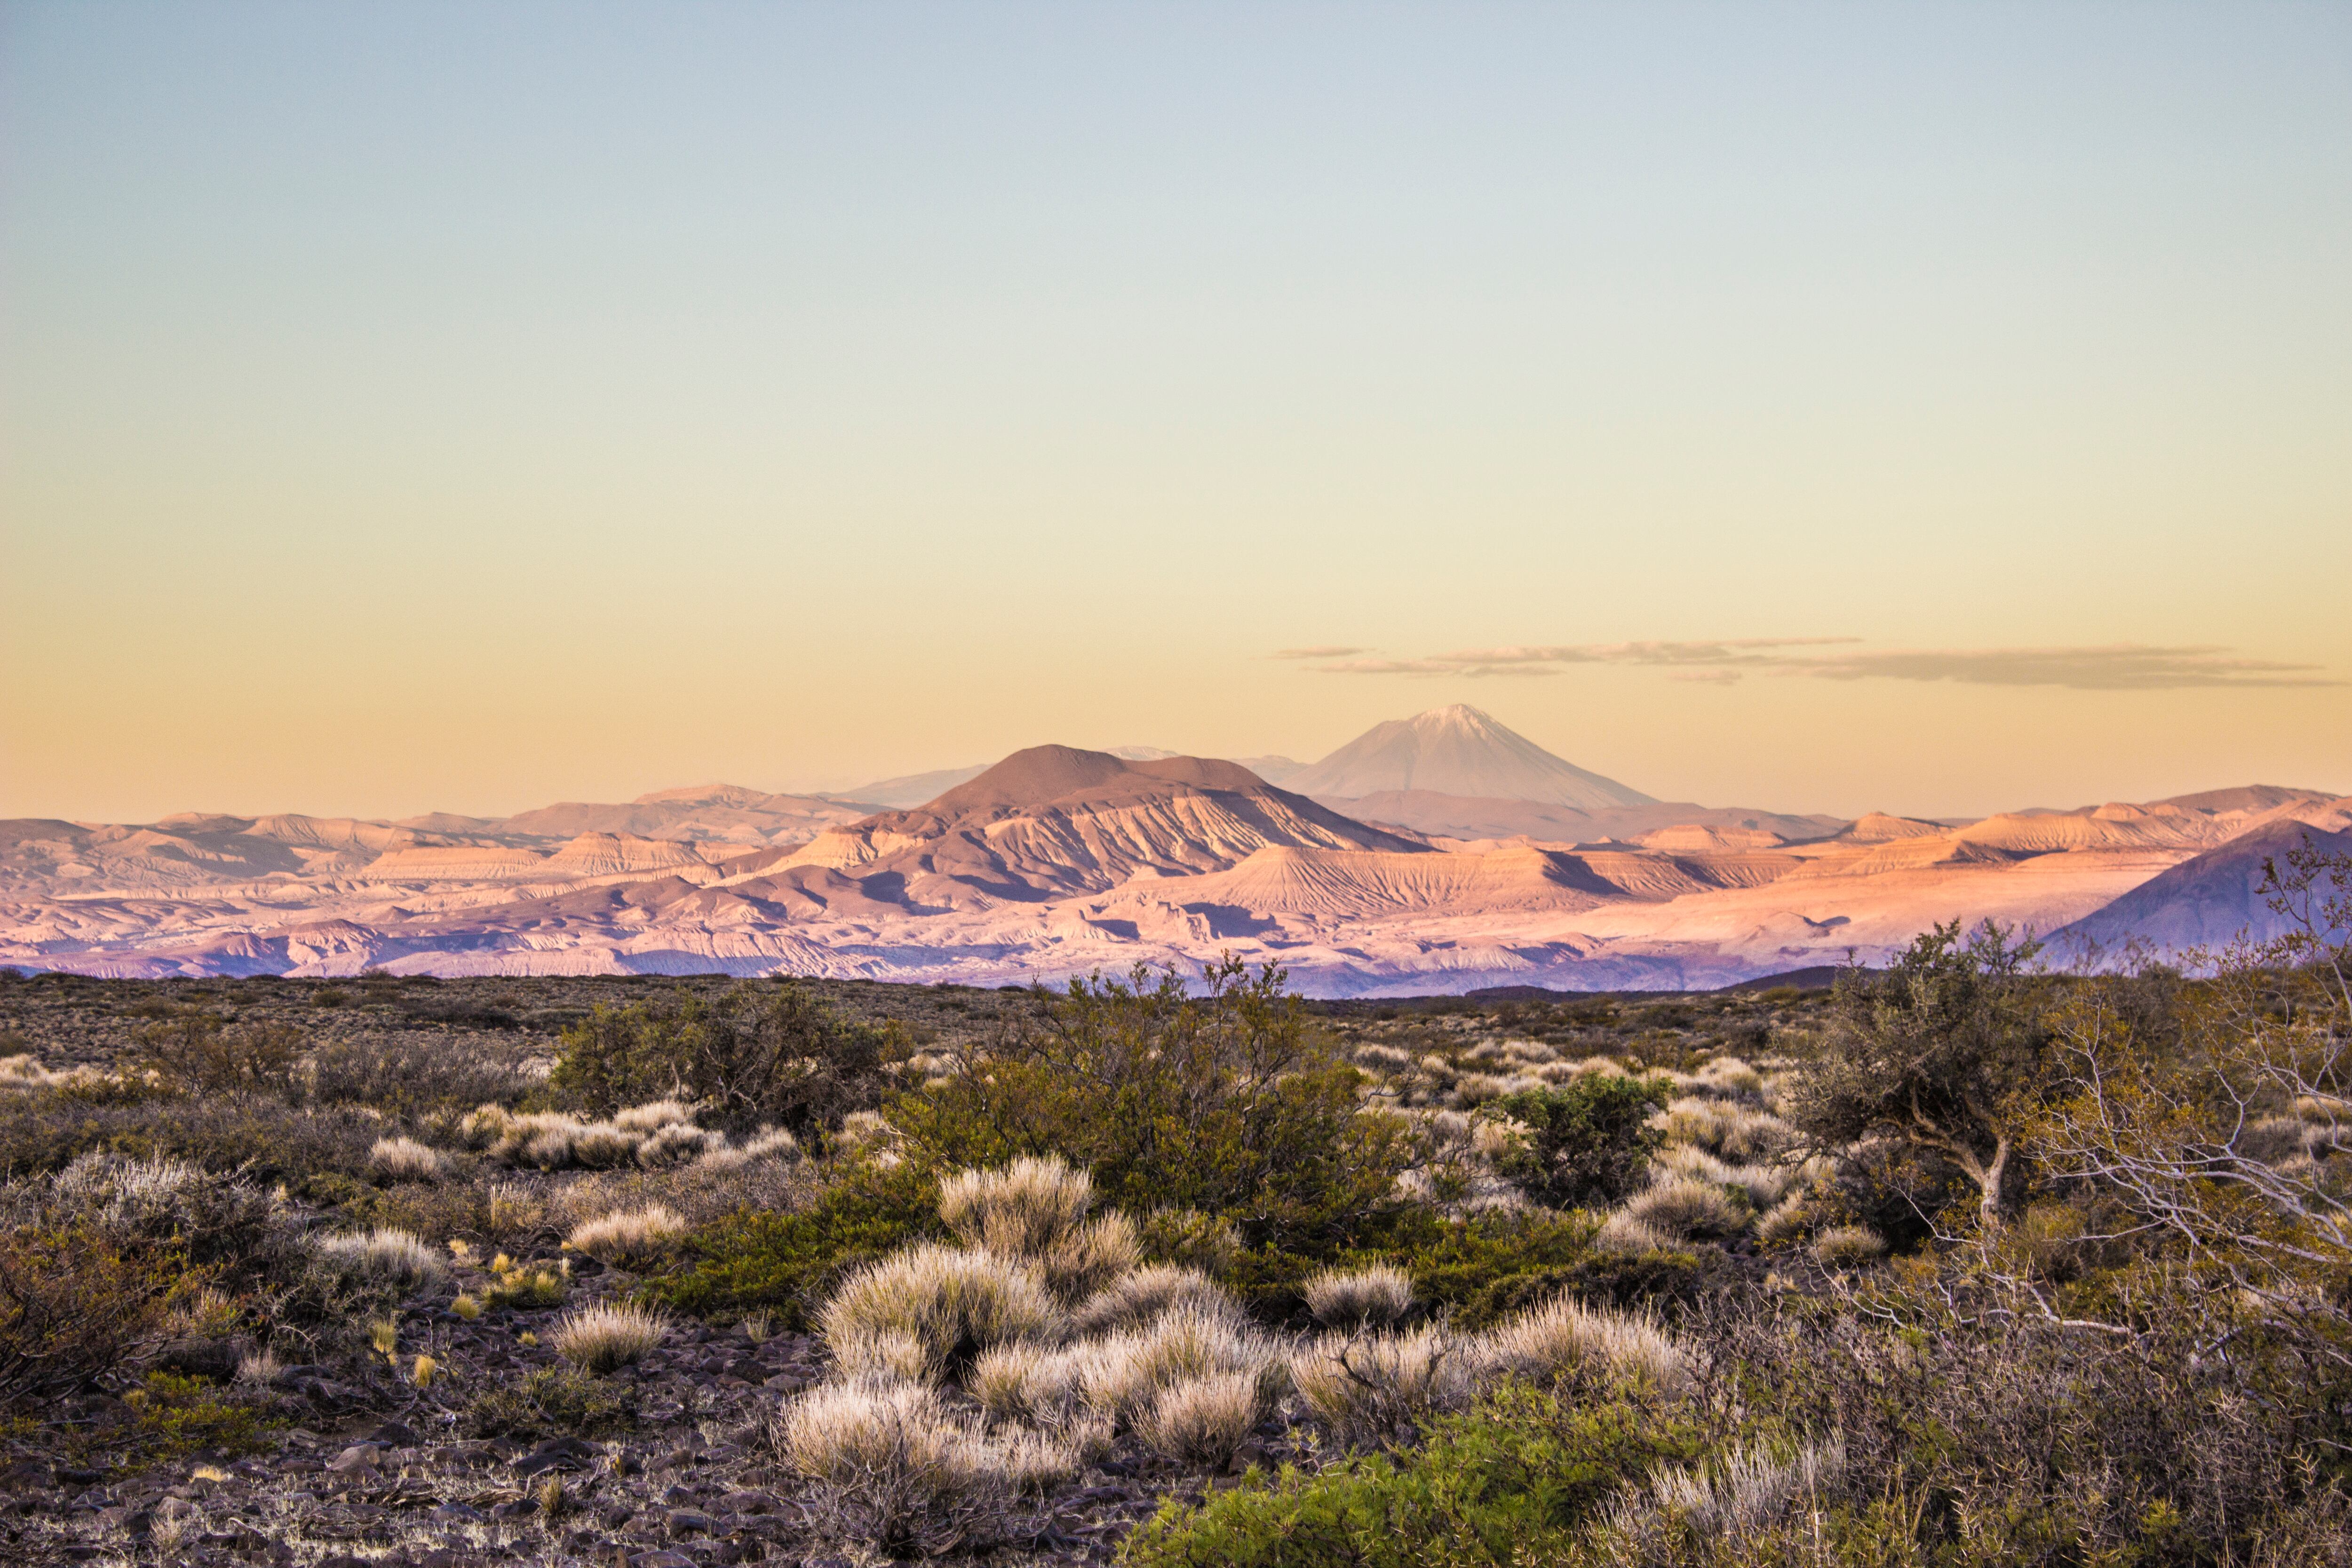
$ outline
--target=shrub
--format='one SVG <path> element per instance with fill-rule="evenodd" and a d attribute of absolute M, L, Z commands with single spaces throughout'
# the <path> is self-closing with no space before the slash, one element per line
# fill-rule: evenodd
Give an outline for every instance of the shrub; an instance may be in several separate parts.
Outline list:
<path fill-rule="evenodd" d="M 1360 1074 L 1307 1035 L 1305 1016 L 1274 968 L 1251 982 L 1238 961 L 1208 971 L 1203 994 L 1192 995 L 1180 977 L 1137 971 L 1129 982 L 1076 982 L 1042 1028 L 1012 1039 L 982 1060 L 892 1102 L 890 1120 L 910 1158 L 935 1170 L 1001 1165 L 1023 1156 L 1061 1155 L 1088 1169 L 1097 1197 L 1133 1213 L 1163 1205 L 1197 1209 L 1233 1221 L 1248 1245 L 1321 1258 L 1397 1205 L 1391 1189 L 1410 1152 L 1402 1119 L 1360 1110 Z"/>
<path fill-rule="evenodd" d="M 950 1415 L 933 1390 L 918 1385 L 863 1380 L 824 1386 L 782 1407 L 772 1428 L 772 1441 L 784 1466 L 818 1487 L 822 1504 L 835 1528 L 865 1534 L 886 1552 L 940 1553 L 960 1543 L 986 1507 L 989 1476 L 982 1460 L 984 1451 L 970 1426 Z"/>
<path fill-rule="evenodd" d="M 1517 1210 L 1482 1213 L 1454 1220 L 1423 1211 L 1393 1226 L 1381 1247 L 1350 1249 L 1342 1258 L 1349 1266 L 1394 1266 L 1410 1276 L 1415 1297 L 1432 1312 L 1462 1308 L 1505 1279 L 1573 1265 L 1591 1254 L 1597 1226 L 1593 1217 L 1580 1211 Z"/>
<path fill-rule="evenodd" d="M 172 1248 L 123 1248 L 118 1237 L 86 1217 L 0 1227 L 0 1408 L 58 1397 L 117 1367 L 159 1342 L 167 1330 L 172 1294 L 180 1282 L 184 1259 Z"/>
<path fill-rule="evenodd" d="M 364 1105 L 404 1119 L 488 1102 L 510 1102 L 524 1094 L 533 1083 L 519 1068 L 463 1036 L 430 1039 L 366 1039 L 329 1042 L 312 1049 L 301 1073 L 302 1089 L 312 1105 Z"/>
<path fill-rule="evenodd" d="M 1151 1263 L 1179 1266 L 1217 1278 L 1231 1270 L 1239 1259 L 1244 1244 L 1232 1222 L 1192 1209 L 1161 1207 L 1149 1213 L 1139 1226 L 1138 1237 L 1141 1258 Z"/>
<path fill-rule="evenodd" d="M 1244 1371 L 1189 1379 L 1164 1386 L 1152 1405 L 1136 1421 L 1138 1434 L 1151 1450 L 1176 1462 L 1222 1469 L 1228 1467 L 1258 1422 L 1263 1406 L 1259 1377 Z"/>
<path fill-rule="evenodd" d="M 1496 1161 L 1496 1169 L 1535 1201 L 1557 1207 L 1602 1207 L 1620 1200 L 1639 1187 L 1648 1161 L 1663 1137 L 1649 1120 L 1672 1092 L 1669 1079 L 1597 1074 L 1573 1079 L 1557 1087 L 1507 1095 L 1489 1104 L 1488 1114 L 1504 1117 L 1528 1130 L 1522 1139 Z"/>
<path fill-rule="evenodd" d="M 803 1330 L 814 1321 L 816 1307 L 842 1276 L 902 1244 L 936 1230 L 936 1193 L 916 1167 L 885 1168 L 859 1165 L 819 1192 L 807 1208 L 790 1213 L 742 1209 L 695 1230 L 686 1240 L 688 1266 L 654 1287 L 658 1298 L 677 1309 L 703 1315 L 772 1310 L 784 1328 Z"/>
<path fill-rule="evenodd" d="M 258 1023 L 228 1025 L 211 1013 L 190 1010 L 141 1031 L 141 1044 L 148 1065 L 181 1089 L 202 1094 L 255 1093 L 285 1098 L 298 1093 L 299 1068 L 307 1041 L 300 1031 L 289 1026 Z"/>
<path fill-rule="evenodd" d="M 906 1335 L 921 1346 L 929 1363 L 960 1373 L 979 1352 L 1005 1342 L 1046 1337 L 1059 1326 L 1058 1311 L 1033 1267 L 982 1250 L 960 1250 L 934 1244 L 919 1244 L 864 1267 L 843 1281 L 820 1315 L 828 1344 L 873 1343 L 887 1335 Z"/>
<path fill-rule="evenodd" d="M 643 1271 L 646 1265 L 667 1258 L 688 1229 L 685 1220 L 665 1205 L 656 1203 L 610 1213 L 574 1227 L 568 1240 L 572 1248 L 608 1265 Z"/>
<path fill-rule="evenodd" d="M 1343 1442 L 1363 1444 L 1386 1443 L 1412 1430 L 1432 1414 L 1458 1405 L 1469 1395 L 1471 1366 L 1463 1342 L 1433 1325 L 1402 1332 L 1381 1331 L 1352 1335 L 1330 1334 L 1293 1352 L 1288 1363 L 1292 1383 L 1310 1410 Z"/>
<path fill-rule="evenodd" d="M 659 1345 L 667 1331 L 667 1321 L 661 1314 L 634 1304 L 604 1303 L 572 1311 L 556 1327 L 551 1341 L 558 1354 L 587 1373 L 603 1374 L 636 1361 Z"/>
<path fill-rule="evenodd" d="M 1325 1270 L 1307 1279 L 1303 1292 L 1307 1307 L 1317 1321 L 1328 1328 L 1345 1329 L 1390 1325 L 1402 1319 L 1412 1302 L 1412 1281 L 1409 1275 L 1391 1266 L 1379 1265 L 1349 1270 Z"/>
<path fill-rule="evenodd" d="M 442 1180 L 451 1173 L 448 1161 L 441 1153 L 410 1137 L 402 1136 L 379 1140 L 370 1148 L 370 1166 L 379 1174 L 389 1179 L 431 1183 Z"/>
<path fill-rule="evenodd" d="M 1542 1381 L 1606 1371 L 1612 1381 L 1639 1380 L 1665 1393 L 1679 1393 L 1688 1385 L 1692 1359 L 1651 1317 L 1592 1308 L 1563 1297 L 1507 1321 L 1494 1330 L 1479 1348 L 1480 1360 L 1490 1369 Z"/>
<path fill-rule="evenodd" d="M 1419 1451 L 1349 1458 L 1310 1474 L 1294 1468 L 1215 1493 L 1196 1508 L 1170 1501 L 1130 1538 L 1124 1560 L 1139 1568 L 1421 1568 L 1434 1563 L 1492 1568 L 1531 1563 L 1573 1561 L 1571 1533 L 1623 1485 L 1638 1481 L 1659 1464 L 1687 1458 L 1696 1447 L 1687 1423 L 1632 1402 L 1580 1406 L 1528 1388 L 1506 1385 L 1461 1413 L 1433 1416 Z"/>
<path fill-rule="evenodd" d="M 557 1436 L 592 1437 L 635 1426 L 638 1414 L 635 1393 L 566 1366 L 533 1370 L 514 1384 L 493 1384 L 482 1389 L 467 1405 L 460 1416 L 460 1430 L 476 1438 L 509 1437 L 530 1441 Z"/>
<path fill-rule="evenodd" d="M 1742 1286 L 1738 1268 L 1719 1249 L 1707 1247 L 1696 1250 L 1656 1248 L 1637 1252 L 1599 1249 L 1571 1266 L 1512 1276 L 1496 1282 L 1465 1307 L 1454 1321 L 1465 1331 L 1486 1327 L 1563 1296 L 1621 1310 L 1654 1310 L 1674 1315 L 1722 1298 Z"/>
<path fill-rule="evenodd" d="M 564 1031 L 561 1056 L 548 1086 L 564 1102 L 599 1116 L 664 1095 L 680 1095 L 709 1107 L 723 1129 L 742 1131 L 765 1124 L 783 1127 L 803 1139 L 839 1124 L 844 1115 L 875 1106 L 888 1079 L 884 1065 L 904 1049 L 893 1031 L 843 1019 L 794 983 L 740 984 L 714 1001 L 693 995 L 617 1009 L 598 1006 L 588 1019 Z"/>
<path fill-rule="evenodd" d="M 203 1451 L 223 1460 L 264 1453 L 273 1447 L 267 1434 L 286 1423 L 205 1379 L 164 1371 L 148 1372 L 139 1386 L 123 1396 L 132 1415 L 127 1429 L 118 1439 L 125 1445 L 117 1460 L 127 1468 L 156 1464 Z"/>
<path fill-rule="evenodd" d="M 142 1097 L 126 1100 L 89 1100 L 63 1088 L 0 1097 L 0 1168 L 21 1173 L 56 1172 L 85 1153 L 100 1151 L 140 1159 L 174 1156 L 216 1173 L 241 1172 L 248 1181 L 263 1184 L 284 1181 L 297 1195 L 318 1195 L 330 1176 L 356 1177 L 368 1171 L 368 1152 L 384 1131 L 381 1120 L 357 1111 L 301 1111 L 274 1099 L 250 1095 Z"/>

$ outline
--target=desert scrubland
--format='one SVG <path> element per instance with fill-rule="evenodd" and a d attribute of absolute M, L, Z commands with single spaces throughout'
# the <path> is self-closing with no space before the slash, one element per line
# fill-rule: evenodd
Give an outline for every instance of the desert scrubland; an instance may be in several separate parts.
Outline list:
<path fill-rule="evenodd" d="M 2352 1250 L 2345 1204 L 2352 861 L 2307 849 L 2273 866 L 2281 937 L 2187 975 L 2152 962 L 2058 973 L 2013 932 L 1945 925 L 1876 970 L 1738 990 L 1312 1001 L 1244 963 L 1010 989 L 725 976 L 0 978 L 0 1373 L 10 1562 L 674 1564 L 904 1559 L 1185 1564 L 2309 1563 L 2352 1552 Z"/>

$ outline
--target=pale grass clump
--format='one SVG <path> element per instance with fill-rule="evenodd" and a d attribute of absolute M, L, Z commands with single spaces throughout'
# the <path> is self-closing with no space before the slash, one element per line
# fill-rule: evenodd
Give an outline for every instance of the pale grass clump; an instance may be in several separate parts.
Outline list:
<path fill-rule="evenodd" d="M 1597 1055 L 1583 1058 L 1571 1065 L 1577 1076 L 1627 1076 L 1627 1068 L 1616 1058 Z"/>
<path fill-rule="evenodd" d="M 1727 1056 L 1717 1058 L 1701 1066 L 1695 1076 L 1697 1086 L 1717 1095 L 1731 1098 L 1748 1098 L 1760 1096 L 1765 1086 L 1761 1071 L 1738 1057 Z"/>
<path fill-rule="evenodd" d="M 1140 1259 L 1140 1245 L 1136 1226 L 1125 1214 L 1113 1210 L 1087 1222 L 1047 1244 L 1033 1255 L 1048 1289 L 1062 1302 L 1084 1301 L 1102 1289 L 1133 1271 Z"/>
<path fill-rule="evenodd" d="M 31 1054 L 16 1054 L 0 1058 L 0 1089 L 30 1089 L 48 1088 L 66 1081 L 71 1075 L 47 1070 Z"/>
<path fill-rule="evenodd" d="M 1797 1166 L 1732 1163 L 1693 1145 L 1667 1145 L 1653 1161 L 1653 1170 L 1695 1178 L 1717 1186 L 1736 1187 L 1745 1194 L 1751 1206 L 1763 1210 L 1779 1202 L 1803 1173 Z"/>
<path fill-rule="evenodd" d="M 625 1109 L 606 1121 L 590 1121 L 559 1112 L 514 1113 L 494 1103 L 482 1105 L 459 1121 L 460 1136 L 471 1146 L 483 1148 L 493 1162 L 512 1165 L 527 1164 L 548 1172 L 576 1167 L 605 1171 L 635 1163 L 650 1166 L 675 1163 L 699 1152 L 720 1137 L 693 1125 L 693 1109 L 673 1099 Z"/>
<path fill-rule="evenodd" d="M 1023 1157 L 1003 1170 L 966 1170 L 942 1181 L 938 1213 L 953 1234 L 968 1246 L 1018 1257 L 1036 1257 L 1079 1228 L 1093 1205 L 1091 1174 L 1051 1155 L 1041 1158 Z"/>
<path fill-rule="evenodd" d="M 1602 1368 L 1674 1394 L 1688 1387 L 1691 1359 L 1653 1316 L 1598 1309 L 1562 1296 L 1507 1321 L 1489 1333 L 1479 1350 L 1485 1369 L 1546 1380 Z"/>
<path fill-rule="evenodd" d="M 1454 1104 L 1465 1110 L 1491 1101 L 1510 1091 L 1510 1085 L 1504 1077 L 1478 1072 L 1465 1072 L 1455 1079 L 1450 1099 Z"/>
<path fill-rule="evenodd" d="M 1629 1201 L 1622 1211 L 1635 1220 L 1673 1237 L 1684 1239 L 1730 1236 L 1744 1228 L 1748 1213 L 1721 1187 L 1694 1177 L 1668 1175 Z"/>
<path fill-rule="evenodd" d="M 1382 1442 L 1433 1412 L 1457 1407 L 1470 1394 L 1470 1367 L 1462 1344 L 1433 1325 L 1402 1332 L 1381 1331 L 1356 1335 L 1328 1334 L 1292 1352 L 1287 1364 L 1292 1384 L 1313 1414 L 1343 1442 Z"/>
<path fill-rule="evenodd" d="M 1136 1269 L 1111 1281 L 1085 1300 L 1072 1315 L 1071 1327 L 1079 1333 L 1093 1334 L 1139 1326 L 1172 1309 L 1185 1304 L 1237 1317 L 1238 1310 L 1227 1291 L 1198 1269 L 1167 1265 L 1153 1265 Z"/>
<path fill-rule="evenodd" d="M 575 1310 L 559 1323 L 553 1334 L 553 1347 L 562 1358 L 590 1373 L 603 1374 L 636 1361 L 663 1342 L 668 1325 L 662 1314 L 632 1303 L 604 1303 Z"/>
<path fill-rule="evenodd" d="M 820 1326 L 829 1344 L 842 1344 L 898 1331 L 911 1336 L 941 1365 L 970 1359 L 974 1353 L 1008 1342 L 1051 1338 L 1060 1327 L 1060 1312 L 1032 1266 L 983 1249 L 963 1250 L 926 1243 L 897 1252 L 862 1268 L 846 1279 L 821 1312 Z"/>
<path fill-rule="evenodd" d="M 272 1384 L 284 1370 L 283 1363 L 273 1352 L 265 1349 L 257 1352 L 248 1352 L 240 1359 L 234 1380 L 238 1386 L 253 1389 L 265 1388 Z"/>
<path fill-rule="evenodd" d="M 1809 1210 L 1805 1195 L 1801 1194 L 1791 1194 L 1758 1218 L 1753 1233 L 1760 1244 L 1769 1247 L 1783 1246 L 1801 1238 L 1810 1227 Z"/>
<path fill-rule="evenodd" d="M 1226 1373 L 1261 1373 L 1272 1357 L 1259 1338 L 1224 1311 L 1187 1303 L 1169 1310 L 1142 1329 L 1118 1334 L 1093 1344 L 1077 1358 L 1078 1385 L 1085 1405 L 1100 1415 L 1130 1421 L 1166 1387 L 1180 1381 Z"/>
<path fill-rule="evenodd" d="M 639 1271 L 646 1265 L 663 1258 L 688 1228 L 686 1219 L 663 1204 L 650 1203 L 634 1208 L 615 1210 L 577 1226 L 569 1236 L 570 1247 L 607 1265 Z"/>
<path fill-rule="evenodd" d="M 625 1131 L 650 1134 L 667 1126 L 694 1123 L 696 1113 L 694 1108 L 674 1097 L 620 1110 L 610 1120 L 612 1125 Z"/>
<path fill-rule="evenodd" d="M 370 1148 L 370 1167 L 378 1173 L 393 1180 L 437 1182 L 448 1176 L 451 1168 L 448 1160 L 438 1152 L 411 1137 L 401 1136 L 379 1140 Z"/>
<path fill-rule="evenodd" d="M 646 1135 L 634 1152 L 637 1164 L 650 1170 L 683 1163 L 727 1145 L 724 1134 L 716 1131 L 706 1130 L 686 1122 L 671 1122 L 656 1128 Z"/>
<path fill-rule="evenodd" d="M 1394 1047 L 1378 1044 L 1366 1044 L 1356 1048 L 1351 1057 L 1356 1065 L 1370 1071 L 1391 1076 L 1411 1072 L 1416 1065 L 1411 1053 Z"/>
<path fill-rule="evenodd" d="M 696 1163 L 698 1169 L 715 1171 L 735 1171 L 756 1163 L 771 1161 L 788 1163 L 800 1160 L 803 1153 L 791 1131 L 776 1128 L 764 1128 L 741 1145 L 728 1145 L 722 1141 L 706 1148 Z"/>
<path fill-rule="evenodd" d="M 351 1283 L 394 1289 L 406 1293 L 438 1283 L 446 1274 L 440 1254 L 410 1231 L 384 1226 L 365 1233 L 336 1235 L 319 1238 L 312 1245 L 314 1262 L 327 1273 Z"/>
<path fill-rule="evenodd" d="M 985 1460 L 1017 1494 L 1042 1495 L 1077 1474 L 1086 1460 L 1082 1443 L 1072 1436 L 1024 1430 L 1006 1434 L 988 1443 Z"/>
<path fill-rule="evenodd" d="M 1682 1245 L 1681 1239 L 1622 1209 L 1612 1214 L 1594 1237 L 1592 1245 L 1596 1250 L 1620 1254 L 1637 1255 L 1653 1251 L 1673 1249 Z"/>
<path fill-rule="evenodd" d="M 960 1542 L 983 1510 L 993 1477 L 986 1446 L 968 1423 L 953 1417 L 931 1387 L 873 1379 L 862 1379 L 822 1386 L 782 1407 L 771 1427 L 772 1440 L 785 1467 L 818 1488 L 821 1511 L 835 1528 L 866 1534 L 886 1552 L 904 1554 L 945 1552 Z"/>
<path fill-rule="evenodd" d="M 943 1369 L 940 1357 L 914 1334 L 899 1330 L 888 1330 L 868 1334 L 851 1334 L 829 1344 L 836 1369 L 852 1377 L 878 1377 L 915 1384 L 936 1384 Z"/>
<path fill-rule="evenodd" d="M 1865 1267 L 1884 1257 L 1887 1249 L 1887 1243 L 1875 1230 L 1864 1226 L 1852 1225 L 1831 1227 L 1821 1232 L 1814 1239 L 1812 1249 L 1815 1258 L 1826 1268 L 1847 1268 Z"/>
<path fill-rule="evenodd" d="M 1164 1386 L 1154 1402 L 1136 1416 L 1136 1430 L 1146 1445 L 1163 1458 L 1181 1463 L 1223 1469 L 1230 1466 L 1242 1444 L 1247 1440 L 1262 1415 L 1264 1402 L 1260 1378 L 1252 1373 L 1235 1372 L 1187 1379 Z"/>
<path fill-rule="evenodd" d="M 1609 1530 L 1631 1561 L 1643 1563 L 1693 1560 L 1685 1555 L 1690 1536 L 1724 1542 L 1736 1552 L 1741 1543 L 1780 1524 L 1801 1503 L 1821 1508 L 1822 1492 L 1839 1480 L 1846 1466 L 1843 1442 L 1835 1437 L 1794 1447 L 1736 1447 L 1721 1459 L 1702 1467 L 1669 1469 L 1626 1494 L 1608 1516 Z"/>
<path fill-rule="evenodd" d="M 1380 1265 L 1351 1270 L 1325 1269 L 1312 1276 L 1304 1283 L 1303 1295 L 1309 1312 L 1320 1325 L 1333 1329 L 1390 1326 L 1404 1318 L 1413 1300 L 1412 1276 L 1393 1267 Z"/>

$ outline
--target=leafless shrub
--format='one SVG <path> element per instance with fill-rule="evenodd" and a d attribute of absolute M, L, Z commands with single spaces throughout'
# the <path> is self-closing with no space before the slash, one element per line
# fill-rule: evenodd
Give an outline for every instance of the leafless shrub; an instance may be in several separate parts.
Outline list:
<path fill-rule="evenodd" d="M 1338 1330 L 1388 1326 L 1401 1321 L 1411 1308 L 1413 1289 L 1410 1274 L 1384 1264 L 1353 1270 L 1324 1270 L 1308 1278 L 1302 1291 L 1309 1312 L 1323 1327 Z"/>
<path fill-rule="evenodd" d="M 587 1373 L 602 1374 L 635 1362 L 661 1343 L 667 1331 L 667 1321 L 658 1312 L 630 1303 L 604 1303 L 571 1311 L 557 1326 L 551 1339 L 558 1354 Z"/>

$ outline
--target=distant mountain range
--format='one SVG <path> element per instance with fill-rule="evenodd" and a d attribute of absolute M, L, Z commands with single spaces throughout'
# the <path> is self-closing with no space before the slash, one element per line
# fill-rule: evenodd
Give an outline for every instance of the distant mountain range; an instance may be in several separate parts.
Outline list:
<path fill-rule="evenodd" d="M 1109 752 L 1034 746 L 992 765 L 877 782 L 848 797 L 773 795 L 722 784 L 660 791 L 621 805 L 567 803 L 496 819 L 435 814 L 397 822 L 192 814 L 146 825 L 0 822 L 0 964 L 119 974 L 429 973 L 785 973 L 1003 984 L 1234 954 L 1284 964 L 1310 993 L 1360 995 L 1534 985 L 1561 989 L 1718 985 L 1824 963 L 1885 958 L 1934 921 L 1989 918 L 2113 944 L 2136 937 L 2179 948 L 2275 924 L 2253 890 L 2263 858 L 2301 841 L 2352 846 L 2352 800 L 2317 791 L 2252 785 L 2137 805 L 2016 812 L 1958 825 L 1872 814 L 1857 820 L 1662 802 L 1555 756 L 1475 709 L 1454 707 L 1379 726 L 1310 767 L 1277 756 L 1219 762 L 1135 745 Z"/>

